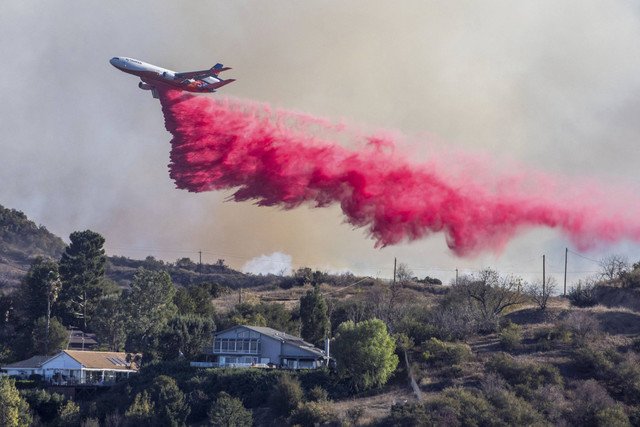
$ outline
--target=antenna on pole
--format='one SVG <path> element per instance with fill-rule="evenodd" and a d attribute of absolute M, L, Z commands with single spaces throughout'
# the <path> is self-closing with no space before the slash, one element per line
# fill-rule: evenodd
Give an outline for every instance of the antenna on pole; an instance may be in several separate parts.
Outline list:
<path fill-rule="evenodd" d="M 546 255 L 543 255 L 542 260 L 543 258 L 543 278 L 542 287 L 543 295 L 545 295 L 546 287 L 546 265 L 545 261 Z"/>

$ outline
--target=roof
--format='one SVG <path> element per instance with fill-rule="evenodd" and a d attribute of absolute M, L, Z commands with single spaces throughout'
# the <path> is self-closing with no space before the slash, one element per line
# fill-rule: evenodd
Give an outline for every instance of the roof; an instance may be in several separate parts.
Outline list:
<path fill-rule="evenodd" d="M 26 369 L 33 368 L 40 369 L 45 362 L 54 357 L 55 356 L 34 356 L 27 359 L 2 366 L 3 369 Z"/>
<path fill-rule="evenodd" d="M 216 334 L 218 334 L 232 329 L 238 327 L 243 327 L 254 331 L 280 341 L 283 341 L 291 345 L 296 346 L 319 356 L 324 356 L 325 352 L 319 349 L 312 344 L 305 341 L 301 338 L 267 327 L 244 325 L 238 325 Z"/>
<path fill-rule="evenodd" d="M 127 363 L 127 353 L 121 352 L 108 352 L 90 351 L 68 350 L 63 350 L 62 353 L 65 353 L 88 369 L 124 370 L 133 370 L 137 371 L 139 369 L 136 363 Z"/>
<path fill-rule="evenodd" d="M 96 334 L 86 333 L 80 330 L 72 329 L 74 330 L 69 330 L 69 340 L 68 347 L 83 347 L 81 346 L 89 347 L 93 347 L 97 345 Z"/>

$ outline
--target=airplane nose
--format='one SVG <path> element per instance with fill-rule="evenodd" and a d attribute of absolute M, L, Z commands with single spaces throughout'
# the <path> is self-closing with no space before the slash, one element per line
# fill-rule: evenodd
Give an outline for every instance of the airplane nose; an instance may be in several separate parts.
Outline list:
<path fill-rule="evenodd" d="M 117 67 L 119 60 L 119 58 L 118 57 L 114 57 L 110 60 L 110 64 L 114 66 L 115 67 Z"/>

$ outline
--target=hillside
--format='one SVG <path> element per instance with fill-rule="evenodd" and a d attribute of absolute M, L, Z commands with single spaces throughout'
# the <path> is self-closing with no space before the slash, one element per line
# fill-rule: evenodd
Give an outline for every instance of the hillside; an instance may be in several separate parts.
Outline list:
<path fill-rule="evenodd" d="M 33 259 L 38 256 L 45 256 L 58 259 L 66 246 L 62 239 L 48 231 L 43 225 L 38 226 L 23 213 L 17 210 L 6 208 L 0 204 L 0 290 L 4 290 L 14 288 L 28 269 Z"/>
<path fill-rule="evenodd" d="M 29 268 L 33 259 L 39 256 L 49 257 L 56 260 L 60 258 L 66 246 L 65 242 L 42 225 L 38 225 L 28 218 L 23 212 L 0 205 L 0 293 L 10 292 L 17 287 Z M 201 283 L 214 283 L 233 288 L 268 284 L 274 278 L 249 276 L 227 267 L 222 259 L 215 264 L 195 264 L 186 257 L 173 263 L 167 263 L 149 256 L 144 260 L 136 260 L 118 256 L 108 256 L 107 276 L 123 287 L 128 286 L 138 268 L 168 271 L 176 285 L 185 286 Z"/>

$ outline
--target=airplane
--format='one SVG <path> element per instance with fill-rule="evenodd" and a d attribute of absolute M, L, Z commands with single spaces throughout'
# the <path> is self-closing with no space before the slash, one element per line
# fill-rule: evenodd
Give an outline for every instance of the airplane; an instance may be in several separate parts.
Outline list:
<path fill-rule="evenodd" d="M 124 57 L 114 57 L 109 61 L 113 66 L 122 71 L 140 77 L 141 81 L 138 85 L 140 89 L 146 90 L 150 90 L 154 98 L 158 98 L 159 95 L 155 84 L 162 84 L 185 91 L 203 93 L 213 93 L 219 88 L 235 81 L 235 79 L 231 79 L 223 80 L 218 77 L 218 73 L 231 69 L 218 63 L 208 70 L 185 72 L 179 73 L 137 60 L 132 58 Z"/>

